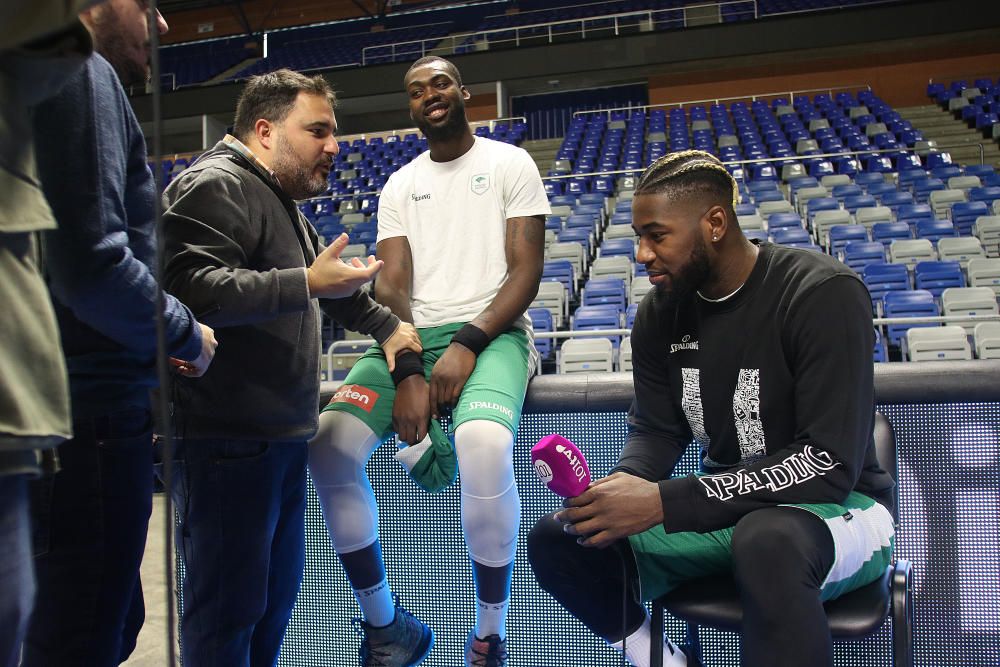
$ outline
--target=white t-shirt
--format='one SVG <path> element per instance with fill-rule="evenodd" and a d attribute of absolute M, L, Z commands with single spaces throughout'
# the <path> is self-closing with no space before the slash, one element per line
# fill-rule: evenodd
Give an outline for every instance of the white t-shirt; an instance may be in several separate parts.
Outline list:
<path fill-rule="evenodd" d="M 411 306 L 415 327 L 422 328 L 472 320 L 489 305 L 508 276 L 505 248 L 506 220 L 514 217 L 548 215 L 550 208 L 538 170 L 528 153 L 521 148 L 477 136 L 472 148 L 458 159 L 443 163 L 433 162 L 428 150 L 390 176 L 379 198 L 377 241 L 400 236 L 407 237 L 413 261 Z M 514 325 L 531 333 L 530 320 L 523 314 Z"/>

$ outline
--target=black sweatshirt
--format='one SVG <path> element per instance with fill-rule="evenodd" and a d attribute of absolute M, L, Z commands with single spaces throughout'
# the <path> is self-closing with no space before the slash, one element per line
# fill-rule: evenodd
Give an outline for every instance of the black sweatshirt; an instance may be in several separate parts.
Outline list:
<path fill-rule="evenodd" d="M 860 279 L 838 260 L 814 252 L 762 243 L 754 268 L 739 292 L 722 302 L 710 302 L 695 294 L 672 306 L 658 290 L 651 290 L 639 307 L 632 334 L 635 397 L 629 416 L 629 434 L 616 469 L 659 482 L 666 530 L 706 532 L 734 525 L 740 517 L 758 508 L 787 503 L 842 502 L 853 489 L 891 507 L 893 480 L 876 463 L 874 444 L 873 332 L 869 294 Z M 692 439 L 700 445 L 704 475 L 667 479 Z"/>
<path fill-rule="evenodd" d="M 170 183 L 164 194 L 165 288 L 191 308 L 198 320 L 214 328 L 219 347 L 210 368 L 202 378 L 177 378 L 174 399 L 179 437 L 253 439 L 298 441 L 310 439 L 317 429 L 320 379 L 320 307 L 347 328 L 372 335 L 381 344 L 396 331 L 400 320 L 387 309 L 373 301 L 364 289 L 342 299 L 314 299 L 309 296 L 305 270 L 323 249 L 315 231 L 288 197 L 273 184 L 267 174 L 221 142 Z"/>

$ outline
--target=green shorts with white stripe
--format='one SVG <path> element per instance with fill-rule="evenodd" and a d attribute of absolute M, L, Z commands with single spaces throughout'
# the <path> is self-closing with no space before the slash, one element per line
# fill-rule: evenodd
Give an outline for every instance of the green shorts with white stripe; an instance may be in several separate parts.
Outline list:
<path fill-rule="evenodd" d="M 894 522 L 891 514 L 885 507 L 864 494 L 852 491 L 842 504 L 794 504 L 784 505 L 811 512 L 824 521 L 833 539 L 836 558 L 821 587 L 822 601 L 833 599 L 876 580 L 891 562 L 894 543 Z M 639 570 L 642 599 L 649 600 L 657 598 L 689 579 L 732 573 L 731 544 L 733 527 L 705 533 L 685 532 L 667 534 L 660 525 L 629 538 Z"/>

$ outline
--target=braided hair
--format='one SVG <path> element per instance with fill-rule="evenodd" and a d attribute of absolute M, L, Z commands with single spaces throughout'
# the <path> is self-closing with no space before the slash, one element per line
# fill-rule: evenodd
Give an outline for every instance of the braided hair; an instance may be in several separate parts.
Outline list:
<path fill-rule="evenodd" d="M 718 159 L 709 153 L 698 150 L 685 150 L 668 154 L 658 159 L 643 172 L 635 187 L 634 196 L 649 194 L 665 194 L 672 199 L 682 199 L 692 195 L 710 195 L 720 203 L 731 202 L 732 208 L 728 211 L 732 216 L 738 200 L 739 191 L 735 180 Z"/>

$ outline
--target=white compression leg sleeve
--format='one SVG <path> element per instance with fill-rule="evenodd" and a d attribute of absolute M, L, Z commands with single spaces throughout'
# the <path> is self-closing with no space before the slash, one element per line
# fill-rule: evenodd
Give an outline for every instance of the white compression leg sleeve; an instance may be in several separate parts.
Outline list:
<path fill-rule="evenodd" d="M 520 502 L 514 478 L 512 457 L 513 435 L 504 425 L 489 420 L 474 420 L 460 424 L 455 433 L 455 443 L 462 485 L 462 521 L 466 542 L 471 558 L 480 564 L 492 567 L 502 567 L 513 561 L 516 549 L 520 514 Z"/>
<path fill-rule="evenodd" d="M 374 543 L 378 534 L 378 514 L 374 495 L 364 467 L 372 453 L 380 443 L 379 437 L 362 421 L 349 413 L 337 411 L 327 411 L 320 414 L 318 432 L 309 445 L 309 467 L 334 548 L 339 553 L 348 553 L 362 549 Z"/>

